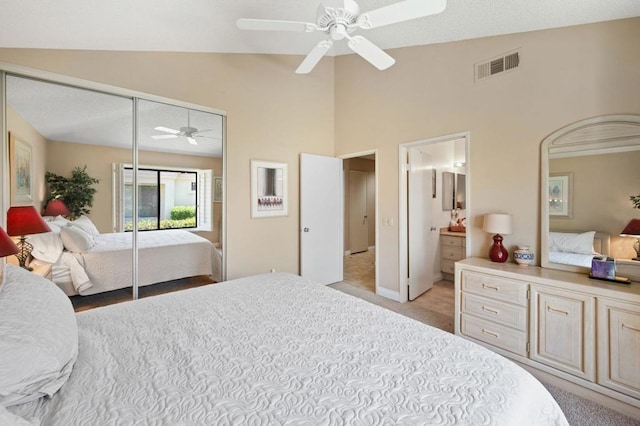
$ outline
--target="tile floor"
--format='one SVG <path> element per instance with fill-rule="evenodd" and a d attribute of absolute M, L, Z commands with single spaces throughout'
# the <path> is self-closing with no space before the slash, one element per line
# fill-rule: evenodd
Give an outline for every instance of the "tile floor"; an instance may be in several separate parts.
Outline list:
<path fill-rule="evenodd" d="M 344 283 L 370 291 L 375 293 L 375 249 L 369 249 L 368 251 L 345 256 L 344 261 Z M 435 283 L 432 289 L 410 302 L 411 303 L 436 312 L 454 317 L 454 282 L 444 280 Z"/>

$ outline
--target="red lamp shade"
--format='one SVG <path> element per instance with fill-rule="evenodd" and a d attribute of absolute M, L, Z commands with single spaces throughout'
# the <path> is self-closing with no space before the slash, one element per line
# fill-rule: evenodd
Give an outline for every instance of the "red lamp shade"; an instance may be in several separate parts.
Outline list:
<path fill-rule="evenodd" d="M 44 216 L 59 216 L 57 215 L 65 216 L 69 215 L 70 211 L 64 203 L 60 200 L 56 199 L 51 199 L 48 203 L 44 211 Z"/>
<path fill-rule="evenodd" d="M 7 213 L 7 233 L 11 236 L 21 236 L 46 232 L 50 232 L 51 230 L 33 206 L 18 206 L 10 208 Z"/>
<path fill-rule="evenodd" d="M 620 235 L 623 236 L 636 236 L 640 235 L 640 219 L 632 219 L 626 226 Z"/>
<path fill-rule="evenodd" d="M 13 241 L 0 226 L 0 257 L 5 257 L 16 253 L 20 250 Z"/>

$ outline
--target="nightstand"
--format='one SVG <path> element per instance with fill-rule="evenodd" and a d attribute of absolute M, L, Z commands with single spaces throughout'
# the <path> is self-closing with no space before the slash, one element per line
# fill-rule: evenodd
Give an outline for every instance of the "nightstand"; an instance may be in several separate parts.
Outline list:
<path fill-rule="evenodd" d="M 28 265 L 34 269 L 31 272 L 44 278 L 51 279 L 52 277 L 51 273 L 52 269 L 52 264 L 44 262 L 37 262 L 37 264 L 33 261 Z M 18 261 L 15 256 L 7 257 L 7 263 L 18 266 Z"/>

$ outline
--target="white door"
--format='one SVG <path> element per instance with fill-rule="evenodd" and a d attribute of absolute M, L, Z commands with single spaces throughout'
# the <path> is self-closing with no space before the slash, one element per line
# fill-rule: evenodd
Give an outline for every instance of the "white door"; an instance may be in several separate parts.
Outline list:
<path fill-rule="evenodd" d="M 359 171 L 349 171 L 349 248 L 351 254 L 367 251 L 368 247 L 368 228 L 367 205 L 367 173 Z"/>
<path fill-rule="evenodd" d="M 431 241 L 436 235 L 433 225 L 432 178 L 432 172 L 433 168 L 431 155 L 422 151 L 422 146 L 409 148 L 408 153 L 409 168 L 408 175 L 408 254 L 409 300 L 413 300 L 433 287 L 433 261 L 429 261 L 434 257 L 430 253 L 433 246 Z"/>
<path fill-rule="evenodd" d="M 300 167 L 300 225 L 301 229 L 300 246 L 300 267 L 302 276 L 323 284 L 335 283 L 343 280 L 343 259 L 344 241 L 343 220 L 344 216 L 343 201 L 343 181 L 342 160 L 337 158 L 306 154 L 301 154 Z"/>

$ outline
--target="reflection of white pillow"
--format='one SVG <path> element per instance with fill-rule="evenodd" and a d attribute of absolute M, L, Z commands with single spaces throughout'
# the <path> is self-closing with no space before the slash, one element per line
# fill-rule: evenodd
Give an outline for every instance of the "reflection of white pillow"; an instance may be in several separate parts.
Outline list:
<path fill-rule="evenodd" d="M 8 263 L 4 268 L 3 283 L 0 289 L 0 352 L 1 356 L 0 369 L 0 405 L 8 406 L 32 401 L 45 395 L 52 396 L 67 381 L 78 353 L 78 331 L 75 314 L 69 299 L 53 282 Z"/>
<path fill-rule="evenodd" d="M 598 254 L 593 250 L 593 246 L 595 231 L 590 231 L 582 233 L 572 233 L 550 232 L 549 235 L 549 251 L 585 254 Z"/>
<path fill-rule="evenodd" d="M 64 249 L 64 245 L 59 232 L 59 227 L 54 230 L 55 226 L 50 226 L 53 232 L 29 235 L 26 240 L 33 245 L 33 249 L 31 253 L 34 258 L 50 263 L 54 263 L 57 261 Z"/>
<path fill-rule="evenodd" d="M 90 235 L 94 237 L 100 234 L 97 228 L 93 223 L 87 216 L 83 215 L 71 223 L 86 232 Z"/>
<path fill-rule="evenodd" d="M 92 248 L 95 244 L 94 237 L 76 226 L 71 225 L 60 228 L 60 235 L 64 246 L 68 251 L 78 253 L 85 252 Z"/>
<path fill-rule="evenodd" d="M 40 425 L 39 420 L 37 423 L 33 423 L 8 411 L 3 405 L 0 405 L 0 424 L 4 425 L 23 426 L 35 426 Z"/>

